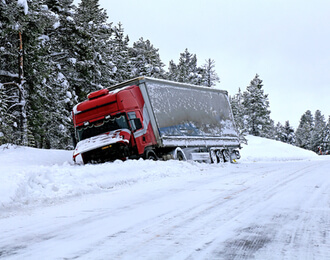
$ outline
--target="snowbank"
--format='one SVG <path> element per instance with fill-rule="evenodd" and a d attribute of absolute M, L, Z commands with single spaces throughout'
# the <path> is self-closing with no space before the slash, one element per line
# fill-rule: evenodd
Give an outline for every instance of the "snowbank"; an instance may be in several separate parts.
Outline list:
<path fill-rule="evenodd" d="M 138 183 L 153 182 L 166 178 L 174 178 L 179 176 L 196 175 L 206 167 L 210 167 L 210 165 L 194 163 L 188 163 L 171 160 L 167 162 L 159 161 L 129 160 L 125 162 L 118 160 L 112 163 L 107 163 L 95 165 L 75 165 L 72 161 L 72 151 L 44 150 L 25 147 L 11 147 L 0 146 L 0 210 L 35 205 L 46 203 L 55 203 L 68 198 L 81 195 L 102 192 L 112 189 L 120 188 Z"/>
<path fill-rule="evenodd" d="M 247 136 L 248 145 L 243 145 L 243 149 L 241 149 L 241 159 L 240 161 L 244 162 L 248 161 L 252 162 L 265 161 L 281 161 L 304 160 L 315 159 L 319 157 L 316 153 L 291 145 L 278 141 L 252 136 Z"/>
<path fill-rule="evenodd" d="M 72 157 L 73 151 L 55 150 L 39 149 L 28 147 L 23 147 L 12 145 L 2 145 L 0 148 L 0 169 L 7 166 L 13 167 L 16 166 L 31 166 L 33 165 L 38 166 L 42 166 L 67 163 L 73 164 Z"/>
<path fill-rule="evenodd" d="M 50 150 L 44 150 L 25 147 L 19 147 L 2 145 L 0 149 L 0 212 L 6 209 L 35 205 L 42 203 L 55 203 L 64 199 L 85 194 L 104 192 L 108 190 L 121 188 L 139 183 L 154 182 L 160 181 L 165 178 L 170 181 L 181 177 L 190 180 L 199 174 L 219 173 L 219 167 L 222 174 L 228 173 L 234 166 L 230 164 L 218 165 L 192 162 L 166 161 L 129 160 L 125 162 L 119 161 L 96 165 L 75 165 L 72 161 L 72 151 Z M 302 160 L 308 160 L 319 158 L 315 153 L 276 141 L 256 137 L 248 136 L 248 145 L 244 145 L 241 151 L 242 158 L 239 164 L 254 162 Z"/>

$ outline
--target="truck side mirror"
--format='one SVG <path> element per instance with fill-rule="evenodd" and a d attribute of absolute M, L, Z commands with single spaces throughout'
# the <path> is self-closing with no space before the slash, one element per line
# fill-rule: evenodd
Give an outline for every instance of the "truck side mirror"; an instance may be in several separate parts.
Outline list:
<path fill-rule="evenodd" d="M 135 126 L 135 130 L 137 130 L 142 128 L 142 124 L 140 119 L 138 118 L 134 118 L 133 121 Z"/>

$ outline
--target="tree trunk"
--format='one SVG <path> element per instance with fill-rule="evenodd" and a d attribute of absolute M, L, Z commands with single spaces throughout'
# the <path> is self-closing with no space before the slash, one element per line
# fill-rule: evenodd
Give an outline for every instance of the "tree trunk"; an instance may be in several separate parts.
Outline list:
<path fill-rule="evenodd" d="M 28 145 L 27 128 L 26 107 L 25 90 L 23 86 L 25 82 L 24 80 L 23 59 L 23 45 L 22 34 L 23 33 L 19 32 L 19 42 L 20 40 L 19 47 L 19 82 L 18 86 L 19 90 L 19 99 L 20 113 L 19 124 L 20 138 L 21 144 L 25 146 Z"/>

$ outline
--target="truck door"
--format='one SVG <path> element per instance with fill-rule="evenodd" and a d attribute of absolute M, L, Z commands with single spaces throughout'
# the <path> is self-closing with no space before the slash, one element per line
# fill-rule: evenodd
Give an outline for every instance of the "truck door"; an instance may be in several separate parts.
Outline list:
<path fill-rule="evenodd" d="M 146 126 L 143 125 L 143 120 L 140 111 L 132 111 L 127 113 L 130 125 L 131 125 L 132 130 L 139 154 L 145 153 L 144 152 L 144 148 L 148 145 L 150 137 L 148 137 Z"/>

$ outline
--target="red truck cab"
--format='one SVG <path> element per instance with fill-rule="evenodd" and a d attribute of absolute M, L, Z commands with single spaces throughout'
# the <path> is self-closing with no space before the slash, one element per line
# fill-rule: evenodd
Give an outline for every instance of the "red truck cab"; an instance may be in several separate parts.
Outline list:
<path fill-rule="evenodd" d="M 97 162 L 112 161 L 119 158 L 123 159 L 128 158 L 140 157 L 144 155 L 146 150 L 156 144 L 156 140 L 151 125 L 147 109 L 139 87 L 134 85 L 110 92 L 107 88 L 89 94 L 87 100 L 75 106 L 73 112 L 73 120 L 78 143 L 73 154 L 73 158 L 76 162 L 80 156 L 84 163 Z"/>

